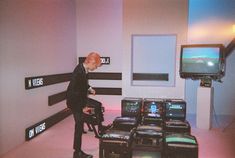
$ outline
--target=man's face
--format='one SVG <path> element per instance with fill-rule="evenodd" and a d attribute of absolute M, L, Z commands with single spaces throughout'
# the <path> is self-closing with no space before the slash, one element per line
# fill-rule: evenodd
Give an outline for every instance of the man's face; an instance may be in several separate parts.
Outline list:
<path fill-rule="evenodd" d="M 88 65 L 88 69 L 89 71 L 93 71 L 99 67 L 99 63 L 98 65 L 95 61 L 91 61 Z"/>

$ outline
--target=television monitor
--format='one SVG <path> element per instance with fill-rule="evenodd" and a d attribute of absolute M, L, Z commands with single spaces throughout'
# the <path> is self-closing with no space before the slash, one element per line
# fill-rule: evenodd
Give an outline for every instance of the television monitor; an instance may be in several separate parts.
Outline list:
<path fill-rule="evenodd" d="M 121 105 L 122 103 L 121 108 L 122 108 L 121 111 L 122 111 L 121 113 L 122 117 L 137 117 L 141 114 L 142 102 L 142 98 L 124 98 L 123 100 L 122 98 Z"/>
<path fill-rule="evenodd" d="M 188 78 L 197 79 L 208 78 L 214 80 L 216 80 L 222 78 L 224 74 L 224 46 L 221 44 L 195 44 L 193 45 L 183 45 L 181 46 L 180 67 L 180 77 L 183 78 Z"/>
<path fill-rule="evenodd" d="M 178 120 L 185 120 L 186 116 L 186 102 L 182 100 L 183 101 L 169 101 L 169 102 L 167 101 L 165 105 L 165 110 L 166 116 L 165 116 L 167 120 L 173 119 Z"/>

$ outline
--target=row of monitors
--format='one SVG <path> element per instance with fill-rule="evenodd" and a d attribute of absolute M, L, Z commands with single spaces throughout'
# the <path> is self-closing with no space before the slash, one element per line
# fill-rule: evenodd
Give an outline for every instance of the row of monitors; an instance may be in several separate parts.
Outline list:
<path fill-rule="evenodd" d="M 137 116 L 141 114 L 145 116 L 152 117 L 165 117 L 168 119 L 178 119 L 185 120 L 186 114 L 186 103 L 184 100 L 180 99 L 168 99 L 148 98 L 144 98 L 146 99 L 138 98 L 123 98 L 122 101 L 121 106 L 122 104 L 122 116 Z"/>

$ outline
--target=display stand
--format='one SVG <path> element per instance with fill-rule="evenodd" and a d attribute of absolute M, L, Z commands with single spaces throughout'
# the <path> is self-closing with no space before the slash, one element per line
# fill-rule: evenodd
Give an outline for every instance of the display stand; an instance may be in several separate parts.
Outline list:
<path fill-rule="evenodd" d="M 205 129 L 209 130 L 211 127 L 212 119 L 212 115 L 213 97 L 213 87 L 198 87 L 197 92 L 197 106 L 196 123 L 196 127 L 201 129 Z"/>

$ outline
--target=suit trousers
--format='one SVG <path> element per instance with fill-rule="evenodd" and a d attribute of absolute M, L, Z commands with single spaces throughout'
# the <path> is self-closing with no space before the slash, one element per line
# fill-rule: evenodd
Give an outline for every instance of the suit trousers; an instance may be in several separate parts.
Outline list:
<path fill-rule="evenodd" d="M 83 120 L 83 114 L 79 112 L 73 112 L 72 111 L 75 122 L 74 140 L 73 146 L 74 150 L 78 152 L 79 151 L 81 151 L 82 140 L 83 128 L 84 121 Z"/>

